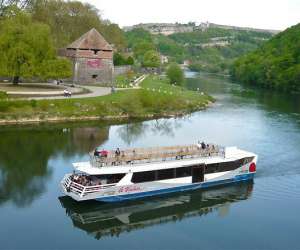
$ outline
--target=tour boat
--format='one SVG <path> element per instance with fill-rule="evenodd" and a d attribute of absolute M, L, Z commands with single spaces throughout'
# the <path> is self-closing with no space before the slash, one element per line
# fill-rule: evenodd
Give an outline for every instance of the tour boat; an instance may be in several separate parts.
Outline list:
<path fill-rule="evenodd" d="M 73 163 L 74 169 L 73 173 L 66 174 L 61 182 L 63 193 L 77 201 L 94 200 L 106 202 L 115 202 L 165 194 L 190 190 L 207 188 L 215 186 L 250 180 L 253 179 L 256 172 L 257 155 L 253 153 L 239 149 L 236 147 L 222 147 L 217 145 L 200 143 L 202 144 L 167 147 L 145 148 L 139 148 L 113 151 L 105 150 L 101 152 L 96 151 L 90 154 L 90 160 L 86 162 Z"/>

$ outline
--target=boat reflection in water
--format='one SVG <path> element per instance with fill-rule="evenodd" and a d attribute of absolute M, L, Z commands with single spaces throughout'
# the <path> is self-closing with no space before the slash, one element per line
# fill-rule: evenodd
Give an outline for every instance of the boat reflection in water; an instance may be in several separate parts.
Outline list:
<path fill-rule="evenodd" d="M 220 216 L 224 216 L 228 213 L 230 204 L 239 201 L 248 199 L 251 195 L 253 187 L 253 181 L 246 182 L 205 190 L 203 191 L 199 190 L 166 196 L 160 198 L 156 197 L 141 200 L 118 203 L 101 203 L 94 201 L 77 202 L 67 196 L 59 197 L 60 202 L 66 210 L 66 214 L 72 219 L 74 226 L 79 228 L 99 239 L 104 236 L 117 236 L 124 232 L 140 229 L 158 224 L 172 222 L 194 216 L 203 216 L 212 212 L 218 212 Z"/>

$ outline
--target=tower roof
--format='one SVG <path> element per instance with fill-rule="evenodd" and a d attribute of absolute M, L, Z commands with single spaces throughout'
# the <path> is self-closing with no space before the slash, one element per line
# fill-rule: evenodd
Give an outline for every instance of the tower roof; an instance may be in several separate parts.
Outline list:
<path fill-rule="evenodd" d="M 66 47 L 68 49 L 85 49 L 104 50 L 112 50 L 112 48 L 111 46 L 98 31 L 94 28 L 92 29 L 83 35 L 78 39 Z"/>

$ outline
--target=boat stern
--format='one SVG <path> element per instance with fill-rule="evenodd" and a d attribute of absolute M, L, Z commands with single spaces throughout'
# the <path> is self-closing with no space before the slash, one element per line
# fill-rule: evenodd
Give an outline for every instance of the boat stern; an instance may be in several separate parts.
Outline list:
<path fill-rule="evenodd" d="M 66 174 L 62 180 L 61 179 L 60 185 L 62 192 L 66 195 L 77 201 L 81 201 L 83 200 L 84 188 L 83 188 L 79 186 L 75 184 L 77 183 L 72 182 L 71 178 L 72 174 Z"/>

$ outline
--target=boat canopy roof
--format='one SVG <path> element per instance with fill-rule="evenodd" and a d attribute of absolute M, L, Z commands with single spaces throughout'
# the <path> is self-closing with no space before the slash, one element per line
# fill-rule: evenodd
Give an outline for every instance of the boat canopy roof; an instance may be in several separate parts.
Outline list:
<path fill-rule="evenodd" d="M 184 159 L 165 161 L 148 162 L 137 164 L 126 164 L 114 166 L 104 166 L 100 167 L 92 164 L 88 161 L 84 162 L 73 163 L 74 168 L 78 171 L 83 172 L 89 175 L 117 174 L 121 173 L 138 172 L 148 171 L 155 170 L 173 168 L 183 167 L 188 166 L 199 164 L 210 164 L 231 161 L 240 159 L 245 157 L 256 156 L 255 154 L 242 150 L 238 149 L 235 147 L 226 148 L 224 156 L 216 155 L 208 157 L 182 158 Z M 228 152 L 228 154 L 225 153 Z"/>
<path fill-rule="evenodd" d="M 214 144 L 205 144 L 203 141 L 202 143 L 189 145 L 172 146 L 164 147 L 140 148 L 136 148 L 121 150 L 118 147 L 116 151 L 108 150 L 102 150 L 100 151 L 96 149 L 93 153 L 90 153 L 90 161 L 92 166 L 99 167 L 106 166 L 139 164 L 152 162 L 173 160 L 177 159 L 202 157 L 207 156 L 215 156 L 217 155 L 224 156 L 224 148 Z"/>

